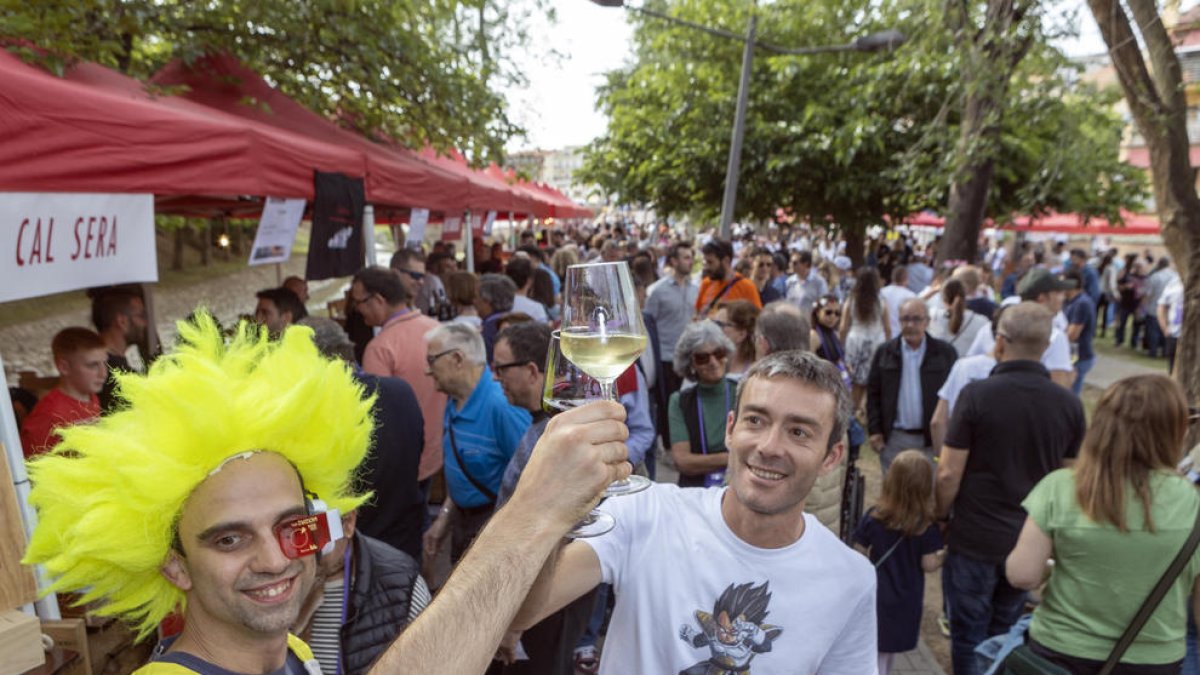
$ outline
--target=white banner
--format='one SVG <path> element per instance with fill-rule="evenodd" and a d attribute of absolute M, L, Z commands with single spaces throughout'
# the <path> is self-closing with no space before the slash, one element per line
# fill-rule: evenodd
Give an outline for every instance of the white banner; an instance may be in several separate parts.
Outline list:
<path fill-rule="evenodd" d="M 489 211 L 483 225 L 483 237 L 491 236 L 494 223 L 496 219 L 497 213 L 496 211 Z"/>
<path fill-rule="evenodd" d="M 249 265 L 256 265 L 285 262 L 289 259 L 297 231 L 303 215 L 306 203 L 305 199 L 289 199 L 273 197 L 267 197 L 250 255 Z"/>
<path fill-rule="evenodd" d="M 34 193 L 0 193 L 0 302 L 47 295 L 83 288 L 131 282 L 156 282 L 157 274 L 153 195 L 144 194 Z"/>
<path fill-rule="evenodd" d="M 419 245 L 424 239 L 429 219 L 429 210 L 422 208 L 413 208 L 410 215 L 408 241 L 410 245 L 415 242 Z"/>
<path fill-rule="evenodd" d="M 461 239 L 462 233 L 462 218 L 459 216 L 446 216 L 443 221 L 441 239 L 444 241 L 457 241 Z"/>

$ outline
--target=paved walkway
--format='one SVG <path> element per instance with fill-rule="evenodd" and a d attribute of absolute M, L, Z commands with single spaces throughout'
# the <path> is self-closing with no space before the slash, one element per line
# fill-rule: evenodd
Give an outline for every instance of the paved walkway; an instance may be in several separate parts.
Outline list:
<path fill-rule="evenodd" d="M 1085 385 L 1105 389 L 1118 380 L 1135 375 L 1146 374 L 1166 374 L 1166 360 L 1161 362 L 1163 366 L 1160 370 L 1129 359 L 1098 353 L 1096 357 L 1096 363 L 1085 379 Z"/>

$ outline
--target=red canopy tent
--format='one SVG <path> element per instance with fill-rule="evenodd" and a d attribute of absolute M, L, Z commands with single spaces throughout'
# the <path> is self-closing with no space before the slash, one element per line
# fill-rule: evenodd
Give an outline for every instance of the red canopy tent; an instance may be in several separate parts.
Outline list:
<path fill-rule="evenodd" d="M 64 80 L 27 64 L 9 52 L 0 49 L 0 138 L 0 188 L 6 191 L 148 193 L 159 195 L 204 195 L 226 198 L 239 195 L 266 195 L 312 199 L 314 168 L 363 176 L 365 165 L 361 153 L 317 143 L 297 143 L 297 139 L 221 116 L 170 103 L 170 97 L 159 99 L 130 95 L 130 91 Z M 94 69 L 84 68 L 98 79 L 112 80 L 123 77 L 114 73 L 102 77 Z"/>
<path fill-rule="evenodd" d="M 442 155 L 428 145 L 420 151 L 419 155 L 423 161 L 461 176 L 471 183 L 471 202 L 483 210 L 493 210 L 504 213 L 511 212 L 523 216 L 530 214 L 541 216 L 548 215 L 551 206 L 543 199 L 539 199 L 527 194 L 520 194 L 504 181 L 494 179 L 485 173 L 470 168 L 462 154 L 452 150 L 449 155 Z"/>
<path fill-rule="evenodd" d="M 289 98 L 270 85 L 258 74 L 246 68 L 232 56 L 207 56 L 189 67 L 178 60 L 169 64 L 152 77 L 152 82 L 166 86 L 185 85 L 189 88 L 182 96 L 196 103 L 245 119 L 255 121 L 360 152 L 366 156 L 366 193 L 368 202 L 377 205 L 427 208 L 447 212 L 486 205 L 472 201 L 472 187 L 465 177 L 426 164 L 410 153 L 375 143 L 315 113 Z"/>
<path fill-rule="evenodd" d="M 1013 219 L 1012 224 L 1005 224 L 1002 228 L 1016 231 L 1087 235 L 1097 236 L 1130 235 L 1161 235 L 1161 229 L 1157 216 L 1137 214 L 1122 210 L 1123 225 L 1110 223 L 1107 219 L 1096 217 L 1087 219 L 1077 214 L 1050 214 L 1040 217 L 1021 216 Z"/>
<path fill-rule="evenodd" d="M 554 209 L 553 216 L 559 218 L 589 218 L 593 216 L 593 212 L 585 207 L 578 206 L 575 202 L 555 188 L 547 184 L 541 183 L 521 183 L 543 195 L 552 202 Z"/>

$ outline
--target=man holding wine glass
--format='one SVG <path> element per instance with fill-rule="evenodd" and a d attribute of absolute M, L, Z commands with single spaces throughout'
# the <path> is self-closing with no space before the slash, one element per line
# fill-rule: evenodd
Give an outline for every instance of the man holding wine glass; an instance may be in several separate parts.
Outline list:
<path fill-rule="evenodd" d="M 726 487 L 684 488 L 659 483 L 631 498 L 610 500 L 603 505 L 616 524 L 605 536 L 568 543 L 551 556 L 513 625 L 518 628 L 530 625 L 603 582 L 613 584 L 617 599 L 600 666 L 600 673 L 713 673 L 753 671 L 757 674 L 810 673 L 857 675 L 876 672 L 875 572 L 868 561 L 845 546 L 813 516 L 804 513 L 805 502 L 817 479 L 838 465 L 844 453 L 844 435 L 852 404 L 836 368 L 813 354 L 794 351 L 769 355 L 747 371 L 725 425 L 729 455 Z M 645 565 L 646 560 L 672 564 Z"/>

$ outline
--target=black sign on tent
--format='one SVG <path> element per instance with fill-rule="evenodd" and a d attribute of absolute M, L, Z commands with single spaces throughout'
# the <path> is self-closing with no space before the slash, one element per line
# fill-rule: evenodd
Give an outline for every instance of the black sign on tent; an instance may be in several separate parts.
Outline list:
<path fill-rule="evenodd" d="M 339 173 L 315 172 L 315 198 L 312 210 L 312 235 L 307 258 L 306 279 L 315 280 L 352 275 L 363 267 L 364 255 L 364 238 L 362 226 L 365 201 L 364 180 Z"/>

